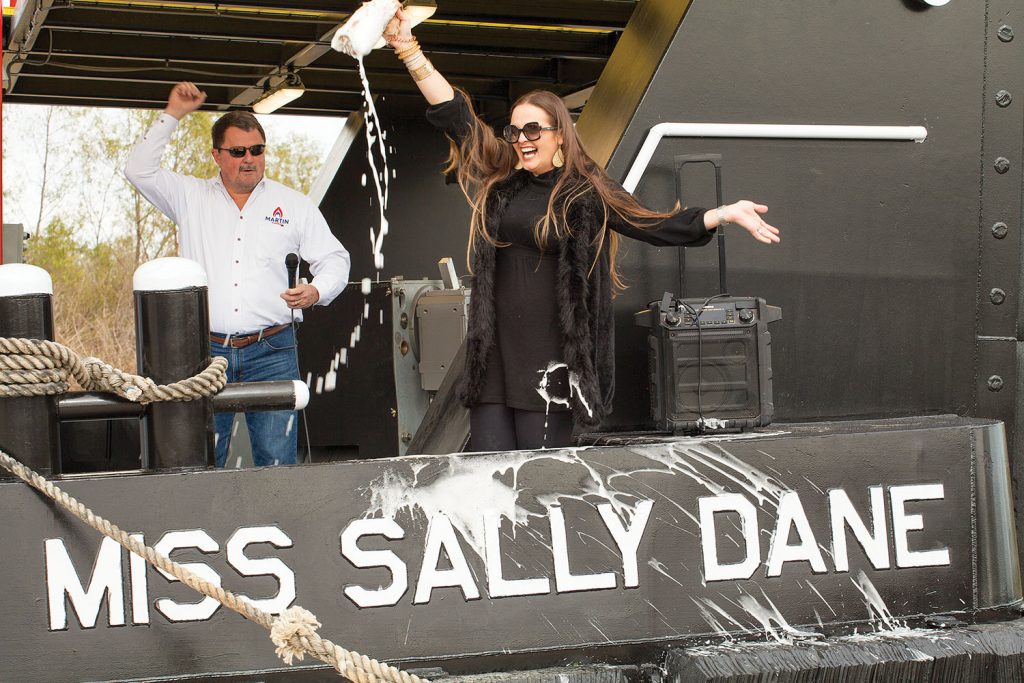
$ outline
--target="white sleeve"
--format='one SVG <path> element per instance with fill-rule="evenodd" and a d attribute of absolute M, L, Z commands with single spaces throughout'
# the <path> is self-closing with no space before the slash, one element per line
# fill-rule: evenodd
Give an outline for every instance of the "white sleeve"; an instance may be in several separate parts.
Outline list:
<path fill-rule="evenodd" d="M 160 167 L 160 161 L 165 148 L 178 124 L 175 118 L 166 113 L 162 113 L 130 153 L 124 168 L 124 173 L 129 182 L 150 202 L 180 227 L 180 218 L 185 214 L 184 207 L 190 185 L 195 182 L 202 182 L 197 179 L 175 173 Z"/>
<path fill-rule="evenodd" d="M 300 256 L 310 264 L 310 270 L 314 277 L 311 283 L 318 290 L 320 297 L 316 305 L 328 305 L 340 294 L 347 284 L 350 271 L 350 254 L 333 234 L 319 209 L 310 202 L 307 213 L 308 217 L 303 226 Z"/>

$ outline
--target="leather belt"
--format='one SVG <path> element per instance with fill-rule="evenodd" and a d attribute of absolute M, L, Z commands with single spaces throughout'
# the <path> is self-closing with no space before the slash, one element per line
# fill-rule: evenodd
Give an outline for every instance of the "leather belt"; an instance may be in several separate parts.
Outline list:
<path fill-rule="evenodd" d="M 225 345 L 237 349 L 244 348 L 252 344 L 272 336 L 290 327 L 290 324 L 282 324 L 266 328 L 258 332 L 242 335 L 223 335 L 211 332 L 209 336 L 212 343 L 223 346 Z"/>

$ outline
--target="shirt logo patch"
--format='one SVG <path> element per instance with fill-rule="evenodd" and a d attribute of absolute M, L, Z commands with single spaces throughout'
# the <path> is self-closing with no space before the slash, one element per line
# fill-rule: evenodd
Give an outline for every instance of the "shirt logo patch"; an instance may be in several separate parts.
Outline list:
<path fill-rule="evenodd" d="M 284 217 L 283 210 L 278 206 L 273 212 L 272 216 L 266 216 L 264 220 L 274 225 L 282 226 L 287 226 L 290 221 Z"/>

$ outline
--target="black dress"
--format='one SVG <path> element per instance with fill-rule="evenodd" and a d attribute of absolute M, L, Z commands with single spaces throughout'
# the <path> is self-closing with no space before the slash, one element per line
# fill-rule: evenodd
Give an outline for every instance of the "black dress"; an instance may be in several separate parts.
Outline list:
<path fill-rule="evenodd" d="M 567 399 L 570 391 L 567 370 L 561 366 L 563 342 L 560 330 L 557 290 L 558 248 L 552 235 L 544 252 L 537 245 L 534 230 L 537 223 L 546 212 L 551 192 L 562 170 L 555 169 L 536 177 L 524 169 L 516 172 L 528 177 L 522 188 L 511 200 L 496 230 L 490 225 L 493 236 L 503 245 L 496 250 L 494 285 L 495 329 L 496 342 L 488 356 L 484 384 L 478 403 L 501 403 L 515 409 L 535 411 L 568 411 L 569 407 L 553 401 L 549 405 L 540 392 L 542 380 L 546 380 L 546 390 L 549 397 Z M 709 235 L 703 223 L 704 209 L 686 209 L 651 228 L 641 229 L 629 224 L 610 211 L 608 215 L 608 227 L 623 235 L 660 246 L 707 242 Z M 460 93 L 454 100 L 429 107 L 427 117 L 430 122 L 456 140 L 467 128 L 466 117 L 471 115 Z"/>

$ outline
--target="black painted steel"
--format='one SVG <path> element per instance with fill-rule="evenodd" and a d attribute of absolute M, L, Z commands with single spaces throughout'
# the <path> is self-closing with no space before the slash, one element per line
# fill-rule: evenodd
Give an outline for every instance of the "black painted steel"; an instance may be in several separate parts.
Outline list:
<path fill-rule="evenodd" d="M 60 427 L 62 469 L 65 474 L 96 473 L 110 473 L 141 470 L 141 417 L 127 417 L 115 419 L 61 420 Z"/>
<path fill-rule="evenodd" d="M 279 560 L 273 571 L 294 579 L 295 603 L 312 610 L 324 625 L 319 633 L 346 647 L 410 667 L 458 665 L 465 673 L 495 670 L 509 654 L 537 667 L 545 652 L 569 662 L 631 661 L 627 647 L 685 640 L 701 642 L 720 634 L 716 621 L 734 636 L 763 639 L 767 628 L 823 629 L 826 634 L 886 630 L 866 602 L 900 620 L 953 613 L 966 622 L 1020 599 L 1015 550 L 997 539 L 1013 536 L 1008 478 L 992 476 L 981 490 L 971 486 L 977 468 L 1007 470 L 996 422 L 944 417 L 794 425 L 740 439 L 664 439 L 616 447 L 342 462 L 295 467 L 74 478 L 61 484 L 74 496 L 151 543 L 177 538 L 171 559 L 204 564 L 221 577 L 223 587 L 257 599 L 272 599 L 291 584 L 242 559 Z M 150 570 L 132 573 L 125 553 L 115 548 L 98 561 L 101 538 L 18 482 L 0 483 L 0 517 L 21 522 L 0 526 L 0 546 L 21 550 L 0 555 L 0 570 L 8 587 L 0 638 L 17 657 L 0 657 L 0 680 L 36 680 L 40 661 L 48 661 L 47 681 L 156 679 L 246 672 L 284 673 L 264 629 L 223 608 L 196 620 L 173 620 L 167 601 L 195 605 L 196 594 Z M 831 523 L 837 489 L 877 540 L 873 556 L 841 520 L 845 549 L 837 552 Z M 726 571 L 757 543 L 761 561 L 749 565 L 750 578 L 715 577 L 702 550 L 711 538 Z M 357 606 L 354 589 L 385 590 L 401 575 L 408 584 L 379 606 Z M 642 500 L 651 505 L 633 552 L 623 552 L 611 529 L 639 524 Z M 502 582 L 541 578 L 548 582 L 539 593 L 498 596 Z M 451 584 L 452 556 L 469 564 L 463 578 L 480 592 L 474 600 Z M 615 582 L 601 589 L 562 585 L 567 576 L 609 575 Z M 703 505 L 710 499 L 743 504 L 720 511 L 709 528 Z M 948 560 L 922 564 L 903 560 L 936 550 L 948 550 Z M 769 556 L 783 546 L 790 548 L 777 576 L 770 573 Z M 75 582 L 92 591 L 96 601 L 64 594 Z M 425 569 L 439 572 L 424 597 L 417 597 Z M 635 586 L 626 587 L 625 555 L 636 559 Z M 824 569 L 816 570 L 800 554 L 820 551 Z M 877 549 L 887 548 L 888 567 L 878 567 Z M 993 533 L 979 533 L 979 519 L 988 516 Z M 872 487 L 880 487 L 885 504 L 872 504 Z M 752 528 L 730 510 L 746 507 Z M 393 524 L 403 532 L 384 537 L 382 523 Z M 565 518 L 557 550 L 555 514 Z M 429 536 L 445 548 L 427 552 Z M 356 557 L 355 547 L 379 555 Z M 358 525 L 366 535 L 344 535 Z"/>
<path fill-rule="evenodd" d="M 296 409 L 295 385 L 290 381 L 266 381 L 257 382 L 229 384 L 212 399 L 214 412 L 238 412 L 292 410 Z"/>
<path fill-rule="evenodd" d="M 1024 656 L 1024 621 L 1017 620 L 983 627 L 922 630 L 907 633 L 901 638 L 854 639 L 802 641 L 786 643 L 737 643 L 669 649 L 664 665 L 667 680 L 677 683 L 698 683 L 765 680 L 799 681 L 803 683 L 891 681 L 929 681 L 933 683 L 976 683 L 980 681 L 1011 683 L 1021 680 L 1020 662 Z"/>
<path fill-rule="evenodd" d="M 179 290 L 158 292 L 135 292 L 136 321 L 139 373 L 161 384 L 178 381 L 197 374 L 208 366 L 210 361 L 207 291 L 206 287 L 192 287 Z M 209 400 L 186 402 L 160 402 L 151 404 L 143 421 L 146 449 L 142 466 L 153 469 L 214 466 L 213 408 Z"/>
<path fill-rule="evenodd" d="M 295 65 L 307 87 L 304 96 L 285 106 L 286 112 L 342 116 L 361 110 L 360 81 L 354 60 L 329 50 L 330 33 L 360 4 L 355 0 L 337 3 L 288 0 L 273 3 L 262 0 L 257 4 L 274 8 L 269 12 L 220 4 L 198 4 L 185 9 L 138 5 L 127 11 L 111 7 L 77 5 L 52 12 L 41 10 L 31 18 L 35 38 L 28 46 L 20 43 L 29 23 L 27 14 L 15 30 L 12 45 L 31 57 L 11 67 L 12 82 L 4 100 L 12 102 L 112 106 L 162 108 L 171 85 L 205 71 L 204 85 L 210 109 L 221 109 L 259 94 L 262 81 L 283 65 Z M 441 68 L 475 96 L 492 98 L 507 105 L 518 93 L 544 86 L 565 95 L 592 85 L 637 4 L 632 0 L 574 0 L 567 2 L 508 0 L 459 0 L 454 3 L 439 3 L 432 21 L 418 26 L 417 35 L 427 53 L 440 58 Z M 376 95 L 419 94 L 412 79 L 395 67 L 393 56 L 377 50 L 366 57 L 365 66 Z M 89 73 L 110 63 L 143 71 L 105 71 L 101 80 Z M 45 63 L 46 34 L 52 54 L 60 53 L 62 63 Z"/>
<path fill-rule="evenodd" d="M 144 413 L 145 407 L 139 403 L 133 402 L 110 393 L 96 392 L 70 392 L 60 397 L 57 402 L 57 416 L 60 421 L 107 419 L 112 419 L 130 417 L 141 417 Z"/>
<path fill-rule="evenodd" d="M 332 306 L 329 314 L 313 309 L 305 314 L 306 320 L 299 329 L 301 372 L 311 378 L 311 402 L 305 412 L 309 427 L 310 451 L 314 462 L 399 455 L 398 413 L 399 407 L 393 358 L 395 334 L 399 332 L 393 321 L 391 282 L 374 283 L 369 295 L 362 295 L 360 283 L 350 284 Z M 345 351 L 345 362 L 337 363 L 335 388 L 324 390 L 320 379 L 331 367 L 331 360 L 341 350 Z M 353 344 L 355 329 L 359 326 L 359 341 Z M 363 318 L 364 305 L 369 305 L 369 317 Z M 352 258 L 360 259 L 357 251 Z"/>
<path fill-rule="evenodd" d="M 296 399 L 294 385 L 291 381 L 269 381 L 229 384 L 212 398 L 214 412 L 236 412 L 294 410 Z M 58 416 L 60 420 L 78 420 L 111 419 L 143 416 L 145 406 L 111 394 L 96 392 L 73 392 L 63 395 L 58 401 Z"/>
<path fill-rule="evenodd" d="M 732 295 L 759 295 L 788 313 L 773 330 L 776 419 L 794 420 L 970 411 L 974 400 L 975 306 L 978 275 L 978 229 L 986 2 L 955 2 L 928 12 L 914 12 L 899 2 L 839 3 L 809 12 L 812 3 L 784 3 L 766 11 L 732 2 L 694 1 L 607 168 L 622 180 L 652 126 L 665 122 L 904 125 L 926 125 L 929 137 L 923 142 L 663 138 L 635 193 L 646 205 L 667 210 L 674 203 L 673 160 L 677 154 L 722 154 L 726 203 L 746 197 L 769 205 L 766 221 L 782 229 L 782 244 L 769 247 L 737 232 L 730 242 L 729 284 Z M 647 389 L 634 379 L 644 373 L 643 332 L 632 327 L 631 314 L 673 287 L 679 276 L 676 250 L 631 244 L 620 253 L 622 269 L 631 286 L 616 301 L 617 380 L 614 413 L 605 428 L 621 429 L 646 422 Z M 709 296 L 717 290 L 714 249 L 687 249 L 687 297 Z M 715 206 L 714 189 L 710 178 L 684 195 L 684 205 Z M 936 41 L 934 37 L 956 35 L 956 41 Z"/>
<path fill-rule="evenodd" d="M 0 448 L 25 464 L 45 474 L 59 474 L 61 470 L 58 427 L 56 417 L 56 396 L 0 398 Z M 0 337 L 53 340 L 52 296 L 48 294 L 34 294 L 0 298 Z"/>

